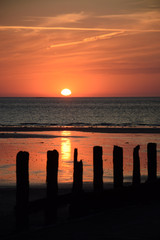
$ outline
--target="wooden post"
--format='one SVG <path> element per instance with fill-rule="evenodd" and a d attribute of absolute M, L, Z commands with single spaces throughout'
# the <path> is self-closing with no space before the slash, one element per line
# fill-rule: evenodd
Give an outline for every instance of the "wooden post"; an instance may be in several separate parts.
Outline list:
<path fill-rule="evenodd" d="M 94 146 L 93 151 L 93 172 L 94 170 L 93 177 L 93 187 L 95 192 L 99 192 L 103 191 L 103 168 L 102 151 L 102 147 L 100 146 Z"/>
<path fill-rule="evenodd" d="M 83 166 L 82 159 L 79 163 L 78 160 L 78 150 L 76 149 L 74 149 L 74 161 L 73 178 L 73 185 L 72 189 L 73 195 L 71 203 L 69 208 L 69 212 L 71 217 L 80 216 L 84 213 L 84 207 L 82 203 L 83 184 Z"/>
<path fill-rule="evenodd" d="M 141 180 L 140 171 L 140 163 L 139 152 L 140 146 L 138 145 L 134 148 L 133 155 L 133 184 L 132 182 L 133 186 L 137 186 L 140 185 Z"/>
<path fill-rule="evenodd" d="M 75 147 L 74 152 L 74 168 L 75 170 L 76 166 L 78 159 L 78 151 Z"/>
<path fill-rule="evenodd" d="M 50 224 L 55 222 L 57 218 L 57 204 L 58 186 L 58 161 L 59 155 L 57 151 L 55 150 L 51 151 L 48 151 L 47 154 L 47 176 L 46 180 L 47 184 L 47 192 L 46 211 L 46 224 Z"/>
<path fill-rule="evenodd" d="M 74 149 L 74 162 L 73 166 L 74 164 L 73 171 L 73 189 L 72 187 L 73 193 L 75 191 L 76 185 L 75 187 L 76 183 L 76 168 L 78 160 L 78 150 L 76 149 Z"/>
<path fill-rule="evenodd" d="M 113 168 L 114 184 L 114 188 L 119 188 L 123 187 L 123 148 L 122 148 L 118 146 L 114 146 L 113 155 Z"/>
<path fill-rule="evenodd" d="M 74 164 L 73 179 L 73 187 L 72 189 L 73 193 L 81 193 L 83 189 L 83 166 L 82 159 L 79 163 L 77 159 L 78 157 L 78 153 L 77 149 L 74 149 Z"/>
<path fill-rule="evenodd" d="M 156 147 L 157 147 L 156 143 L 148 143 L 147 148 L 148 165 L 148 182 L 152 182 L 156 180 L 157 178 L 157 152 Z"/>
<path fill-rule="evenodd" d="M 16 226 L 17 230 L 24 230 L 28 228 L 29 224 L 28 213 L 29 193 L 29 172 L 28 168 L 29 162 L 29 153 L 20 151 L 21 152 L 18 152 L 16 160 Z"/>

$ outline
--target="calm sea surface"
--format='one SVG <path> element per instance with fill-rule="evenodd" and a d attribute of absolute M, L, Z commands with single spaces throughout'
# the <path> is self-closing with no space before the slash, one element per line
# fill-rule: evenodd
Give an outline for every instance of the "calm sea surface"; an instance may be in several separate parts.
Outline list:
<path fill-rule="evenodd" d="M 56 125 L 61 126 L 61 125 L 66 126 L 160 126 L 160 98 L 0 98 L 0 125 L 5 126 L 22 126 L 26 125 L 31 126 L 52 126 Z"/>

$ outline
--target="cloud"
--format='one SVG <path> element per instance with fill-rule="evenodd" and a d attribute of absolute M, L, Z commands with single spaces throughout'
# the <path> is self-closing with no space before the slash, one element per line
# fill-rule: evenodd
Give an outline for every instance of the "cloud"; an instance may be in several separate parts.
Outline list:
<path fill-rule="evenodd" d="M 51 44 L 50 48 L 61 47 L 69 46 L 74 45 L 85 43 L 89 42 L 93 42 L 98 40 L 109 39 L 113 37 L 115 37 L 119 35 L 125 33 L 122 31 L 118 32 L 114 32 L 101 35 L 89 37 L 88 38 L 84 38 L 83 40 L 73 42 L 63 43 L 52 45 Z"/>
<path fill-rule="evenodd" d="M 158 28 L 160 27 L 160 15 L 159 11 L 149 11 L 145 12 L 139 12 L 122 14 L 106 15 L 101 16 L 97 16 L 98 19 L 101 19 L 109 21 L 113 24 L 116 20 L 116 25 L 118 22 L 119 26 L 121 23 L 121 26 L 127 26 L 131 28 L 134 28 L 135 24 L 138 29 L 153 29 L 153 30 Z M 154 27 L 151 27 L 151 23 L 152 25 Z"/>
<path fill-rule="evenodd" d="M 0 26 L 0 30 L 32 30 L 62 30 L 79 31 L 98 31 L 102 32 L 109 31 L 119 31 L 136 32 L 160 32 L 160 29 L 136 29 L 118 28 L 100 28 L 80 27 L 51 27 L 33 26 Z"/>
<path fill-rule="evenodd" d="M 134 0 L 132 3 L 132 1 L 128 3 L 132 6 L 136 6 L 140 8 L 152 9 L 157 8 L 155 9 L 160 8 L 160 4 L 159 0 Z"/>
<path fill-rule="evenodd" d="M 121 14 L 107 15 L 97 16 L 97 18 L 109 18 L 107 19 L 111 18 L 111 19 L 115 18 L 119 19 L 119 18 L 127 20 L 125 19 L 133 19 L 137 20 L 137 19 L 141 20 L 144 19 L 148 19 L 149 21 L 156 20 L 154 19 L 159 20 L 160 20 L 160 18 L 159 11 L 148 11 L 146 12 L 140 12 Z"/>
<path fill-rule="evenodd" d="M 79 12 L 81 13 L 74 13 L 62 14 L 52 17 L 37 17 L 31 18 L 33 22 L 34 21 L 38 21 L 39 23 L 39 25 L 44 26 L 51 26 L 60 24 L 77 23 L 89 17 L 88 16 L 88 15 L 83 12 Z"/>
<path fill-rule="evenodd" d="M 45 40 L 47 41 L 44 48 L 47 50 L 54 48 L 57 48 L 77 45 L 79 44 L 83 44 L 100 40 L 105 40 L 113 38 L 131 35 L 134 35 L 140 33 L 156 33 L 160 32 L 160 29 L 146 28 L 148 29 L 138 29 L 137 25 L 135 28 L 116 28 L 86 27 L 61 27 L 41 26 L 0 26 L 0 31 L 5 31 L 10 30 L 14 32 L 14 36 L 22 36 L 25 44 L 26 40 L 31 43 L 27 45 L 27 49 L 30 51 L 32 44 L 34 47 L 34 52 L 37 48 L 41 49 L 41 43 L 44 47 Z M 39 33 L 41 32 L 48 33 L 45 35 L 46 34 L 41 35 L 41 40 L 43 37 L 43 43 L 41 41 L 37 41 L 38 33 Z M 52 37 L 56 30 L 61 32 L 56 34 L 59 38 Z M 77 32 L 79 34 L 78 39 L 75 39 L 75 35 L 71 33 L 73 32 Z M 71 32 L 70 33 L 69 38 L 65 36 L 65 31 Z M 24 49 L 24 45 L 20 50 L 21 42 L 20 41 L 17 52 L 18 51 Z M 83 34 L 82 36 L 81 32 L 87 32 L 86 36 L 82 38 Z M 48 35 L 51 38 L 48 43 L 48 38 L 47 40 L 46 39 Z M 92 36 L 87 36 L 90 33 L 88 32 L 92 32 Z M 36 38 L 36 42 L 32 41 Z M 98 32 L 100 33 L 98 36 Z M 22 35 L 17 35 L 20 34 Z M 54 43 L 55 40 L 55 45 Z"/>

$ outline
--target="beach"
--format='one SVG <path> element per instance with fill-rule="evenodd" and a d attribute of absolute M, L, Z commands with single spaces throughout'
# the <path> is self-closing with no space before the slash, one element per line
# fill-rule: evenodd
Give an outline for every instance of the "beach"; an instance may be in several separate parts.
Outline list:
<path fill-rule="evenodd" d="M 44 227 L 44 216 L 42 211 L 36 214 L 30 214 L 31 228 L 29 232 L 18 235 L 15 232 L 15 208 L 16 200 L 15 177 L 15 161 L 18 150 L 28 150 L 31 156 L 30 163 L 30 201 L 45 198 L 46 194 L 46 151 L 54 148 L 58 150 L 60 154 L 59 175 L 59 194 L 66 194 L 71 192 L 73 177 L 73 150 L 77 147 L 79 151 L 79 159 L 83 159 L 84 165 L 84 176 L 83 178 L 85 191 L 93 191 L 93 169 L 92 156 L 93 146 L 98 145 L 103 147 L 103 153 L 104 173 L 103 177 L 104 185 L 104 189 L 112 188 L 113 179 L 113 165 L 112 163 L 113 145 L 121 145 L 124 149 L 124 180 L 125 184 L 130 185 L 132 181 L 132 168 L 133 148 L 140 143 L 141 149 L 141 179 L 143 183 L 147 178 L 146 147 L 148 142 L 157 142 L 157 175 L 160 171 L 159 157 L 160 138 L 159 129 L 155 128 L 141 129 L 135 128 L 130 129 L 124 128 L 94 128 L 91 133 L 91 128 L 73 127 L 63 127 L 42 129 L 28 127 L 22 128 L 18 127 L 6 128 L 0 130 L 1 153 L 3 164 L 1 160 L 1 185 L 0 189 L 1 201 L 0 205 L 1 207 L 0 213 L 1 219 L 1 236 L 5 239 L 17 239 L 22 238 L 35 239 L 35 237 L 41 239 L 48 235 L 48 239 L 55 235 L 57 239 L 89 239 L 106 239 L 104 238 L 113 239 L 127 239 L 155 239 L 159 233 L 158 226 L 160 207 L 157 201 L 146 204 L 137 205 L 135 204 L 121 208 L 109 210 L 99 211 L 87 216 L 73 220 L 68 220 L 68 206 L 59 208 L 59 219 L 57 224 L 48 227 Z M 9 160 L 8 156 L 12 156 Z"/>

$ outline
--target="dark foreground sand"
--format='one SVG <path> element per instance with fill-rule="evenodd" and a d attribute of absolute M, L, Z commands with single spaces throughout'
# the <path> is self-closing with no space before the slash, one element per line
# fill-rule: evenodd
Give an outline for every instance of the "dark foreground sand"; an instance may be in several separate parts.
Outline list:
<path fill-rule="evenodd" d="M 143 239 L 147 240 L 148 239 L 152 240 L 156 239 L 160 239 L 160 229 L 159 225 L 160 221 L 160 205 L 144 206 L 133 206 L 121 208 L 106 212 L 101 212 L 88 217 L 83 218 L 69 221 L 65 223 L 61 223 L 48 227 L 35 230 L 28 233 L 24 233 L 19 235 L 13 236 L 9 239 L 79 239 L 83 240 L 94 239 L 98 240 L 101 239 Z"/>
<path fill-rule="evenodd" d="M 87 216 L 74 219 L 68 219 L 68 206 L 59 207 L 58 213 L 59 219 L 57 223 L 46 227 L 44 224 L 43 212 L 34 213 L 30 214 L 30 230 L 19 233 L 15 233 L 15 215 L 14 211 L 15 201 L 15 188 L 11 188 L 0 188 L 0 239 L 40 239 L 59 239 L 81 239 L 85 240 L 92 239 L 137 239 L 156 239 L 160 239 L 160 204 L 157 200 L 152 202 L 127 205 L 122 207 L 114 208 L 109 208 L 96 212 Z M 45 193 L 45 188 L 33 188 L 31 190 L 32 200 L 40 197 L 44 197 Z"/>

